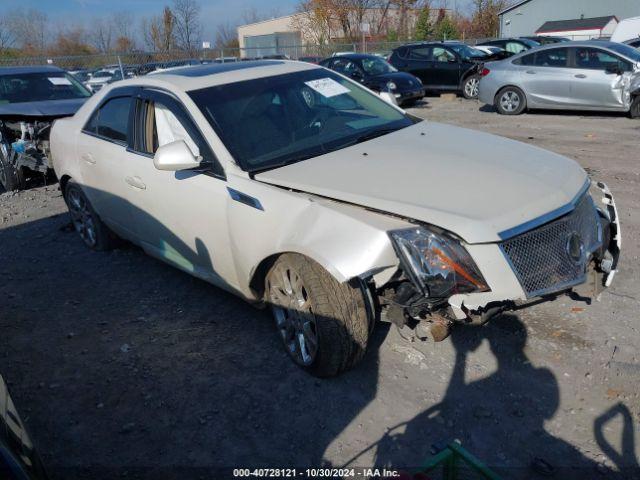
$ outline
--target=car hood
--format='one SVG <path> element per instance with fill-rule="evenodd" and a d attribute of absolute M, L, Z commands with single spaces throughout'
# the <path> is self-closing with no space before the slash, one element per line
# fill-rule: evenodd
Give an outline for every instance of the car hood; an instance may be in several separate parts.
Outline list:
<path fill-rule="evenodd" d="M 0 115 L 17 116 L 50 117 L 61 117 L 74 115 L 76 112 L 88 98 L 56 100 L 51 100 L 31 102 L 0 104 Z"/>
<path fill-rule="evenodd" d="M 402 216 L 431 224 L 455 233 L 469 243 L 481 243 L 501 241 L 501 233 L 538 218 L 570 203 L 584 186 L 587 180 L 586 172 L 575 162 L 565 157 L 525 144 L 504 138 L 466 129 L 430 122 L 422 122 L 415 125 L 370 141 L 304 161 L 257 174 L 254 179 L 267 183 L 310 193 Z"/>

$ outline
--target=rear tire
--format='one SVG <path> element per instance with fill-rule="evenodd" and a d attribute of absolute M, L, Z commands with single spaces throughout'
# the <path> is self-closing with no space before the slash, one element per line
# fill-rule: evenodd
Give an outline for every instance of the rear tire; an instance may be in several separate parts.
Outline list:
<path fill-rule="evenodd" d="M 89 248 L 96 251 L 105 251 L 110 250 L 116 247 L 118 242 L 117 236 L 102 222 L 79 185 L 72 180 L 68 180 L 64 190 L 64 198 L 69 210 L 72 222 L 76 231 L 80 236 L 85 245 Z"/>
<path fill-rule="evenodd" d="M 640 118 L 640 94 L 637 94 L 639 95 L 634 96 L 631 103 L 629 114 L 631 118 L 636 119 L 636 118 Z"/>
<path fill-rule="evenodd" d="M 23 190 L 26 186 L 24 176 L 21 170 L 11 164 L 0 149 L 0 185 L 7 191 Z"/>
<path fill-rule="evenodd" d="M 498 112 L 503 115 L 518 115 L 524 112 L 526 108 L 526 98 L 524 92 L 520 89 L 513 86 L 508 86 L 499 91 L 495 98 L 495 106 Z"/>
<path fill-rule="evenodd" d="M 279 257 L 266 276 L 265 287 L 265 297 L 271 306 L 278 330 L 287 352 L 294 362 L 313 375 L 321 377 L 329 377 L 334 376 L 352 367 L 361 360 L 366 350 L 370 332 L 370 325 L 363 293 L 359 286 L 346 283 L 340 283 L 321 266 L 308 258 L 298 254 L 289 253 Z"/>
<path fill-rule="evenodd" d="M 477 99 L 478 96 L 480 77 L 479 75 L 472 75 L 465 79 L 462 86 L 462 90 L 463 96 L 467 99 Z"/>

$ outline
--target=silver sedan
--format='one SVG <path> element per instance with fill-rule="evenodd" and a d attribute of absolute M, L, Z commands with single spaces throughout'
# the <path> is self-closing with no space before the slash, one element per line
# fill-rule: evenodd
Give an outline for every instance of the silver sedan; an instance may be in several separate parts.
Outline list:
<path fill-rule="evenodd" d="M 640 52 L 630 46 L 618 43 L 601 41 L 571 42 L 535 48 L 499 62 L 487 63 L 483 69 L 479 89 L 479 99 L 486 104 L 494 105 L 500 114 L 517 115 L 528 109 L 596 110 L 629 112 L 633 118 L 640 117 Z"/>

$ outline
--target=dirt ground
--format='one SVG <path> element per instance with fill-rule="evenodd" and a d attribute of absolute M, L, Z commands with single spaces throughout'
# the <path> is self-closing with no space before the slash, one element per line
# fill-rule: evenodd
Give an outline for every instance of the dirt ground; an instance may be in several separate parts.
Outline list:
<path fill-rule="evenodd" d="M 640 372 L 639 354 L 640 152 L 640 123 L 619 115 L 538 113 L 512 118 L 500 116 L 472 101 L 429 98 L 411 112 L 426 118 L 502 135 L 564 154 L 578 161 L 597 179 L 608 183 L 618 201 L 623 229 L 623 259 L 614 286 L 590 306 L 566 298 L 498 318 L 484 328 L 458 329 L 445 343 L 409 343 L 384 323 L 377 329 L 369 353 L 358 368 L 333 380 L 316 380 L 295 367 L 282 350 L 269 316 L 227 293 L 154 260 L 132 246 L 108 253 L 90 253 L 71 230 L 57 185 L 0 195 L 0 366 L 36 444 L 54 478 L 223 478 L 230 467 L 419 466 L 440 445 L 456 440 L 505 478 L 639 478 Z"/>

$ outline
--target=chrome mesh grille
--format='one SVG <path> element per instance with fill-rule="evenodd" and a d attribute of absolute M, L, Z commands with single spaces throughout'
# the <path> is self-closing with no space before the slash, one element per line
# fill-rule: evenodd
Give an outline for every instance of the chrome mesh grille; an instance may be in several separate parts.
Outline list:
<path fill-rule="evenodd" d="M 500 247 L 510 262 L 516 275 L 528 297 L 533 297 L 560 290 L 583 282 L 586 276 L 586 268 L 590 256 L 600 245 L 602 240 L 598 215 L 591 196 L 586 193 L 578 202 L 574 210 L 558 219 L 500 243 Z M 570 237 L 578 234 L 584 247 L 584 255 L 577 261 L 571 257 L 568 246 Z"/>

